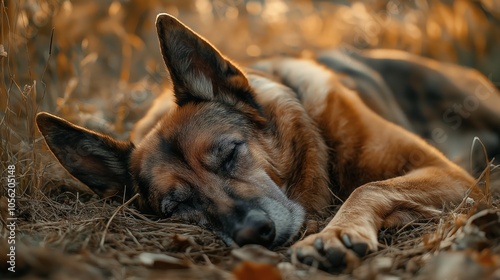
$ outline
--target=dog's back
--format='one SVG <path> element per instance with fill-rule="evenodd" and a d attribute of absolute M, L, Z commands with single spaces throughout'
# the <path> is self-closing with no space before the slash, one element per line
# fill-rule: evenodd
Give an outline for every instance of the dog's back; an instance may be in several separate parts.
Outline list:
<path fill-rule="evenodd" d="M 493 84 L 476 70 L 456 65 L 439 62 L 397 50 L 372 50 L 361 52 L 346 50 L 335 50 L 321 53 L 318 57 L 318 61 L 342 75 L 341 80 L 346 86 L 354 88 L 366 104 L 379 115 L 421 136 L 444 153 L 448 157 L 463 167 L 477 175 L 486 167 L 486 161 L 495 158 L 499 163 L 500 153 L 500 94 Z M 473 137 L 479 138 L 486 148 L 488 159 L 486 159 L 482 148 L 478 143 L 473 147 Z"/>

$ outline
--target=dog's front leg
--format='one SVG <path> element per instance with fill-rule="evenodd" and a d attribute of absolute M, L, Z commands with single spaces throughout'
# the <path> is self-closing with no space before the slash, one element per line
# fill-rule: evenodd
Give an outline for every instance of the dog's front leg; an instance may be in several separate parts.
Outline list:
<path fill-rule="evenodd" d="M 453 167 L 447 168 L 439 167 L 430 167 L 414 170 L 405 175 L 387 180 L 368 183 L 356 189 L 345 202 L 332 220 L 321 232 L 307 237 L 292 246 L 292 259 L 310 265 L 316 265 L 320 268 L 330 272 L 350 271 L 359 264 L 360 258 L 364 256 L 371 251 L 376 251 L 378 246 L 377 235 L 379 230 L 383 227 L 403 225 L 415 219 L 432 217 L 439 213 L 445 203 L 457 203 L 461 201 L 469 188 L 475 185 L 473 180 L 461 170 Z M 471 197 L 480 198 L 480 191 L 473 187 Z"/>

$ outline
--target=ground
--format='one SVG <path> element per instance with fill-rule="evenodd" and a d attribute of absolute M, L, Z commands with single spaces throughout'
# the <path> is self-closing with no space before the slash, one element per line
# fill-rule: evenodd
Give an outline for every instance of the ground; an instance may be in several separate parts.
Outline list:
<path fill-rule="evenodd" d="M 500 7 L 496 1 L 453 1 L 452 5 L 433 1 L 370 1 L 347 4 L 343 1 L 271 1 L 228 0 L 164 1 L 157 0 L 101 1 L 10 0 L 0 2 L 0 58 L 2 77 L 0 83 L 1 199 L 0 278 L 70 278 L 113 279 L 138 278 L 257 279 L 349 278 L 494 279 L 500 279 L 500 195 L 495 190 L 496 183 L 488 180 L 483 189 L 490 199 L 481 202 L 464 199 L 462 205 L 445 205 L 449 210 L 432 220 L 415 221 L 401 228 L 383 230 L 379 237 L 381 249 L 362 260 L 361 266 L 348 273 L 331 276 L 314 268 L 291 263 L 285 246 L 272 252 L 259 247 L 229 248 L 209 232 L 195 226 L 143 215 L 125 202 L 121 204 L 100 199 L 69 175 L 48 151 L 34 124 L 35 112 L 49 111 L 76 123 L 123 139 L 127 138 L 131 128 L 169 81 L 159 53 L 154 27 L 155 15 L 160 12 L 171 13 L 209 40 L 225 54 L 238 62 L 248 63 L 258 58 L 279 54 L 308 55 L 317 50 L 329 48 L 394 48 L 476 68 L 497 85 L 500 80 L 500 35 Z M 319 219 L 309 221 L 303 232 L 317 232 L 327 221 Z M 16 273 L 8 271 L 13 254 Z M 15 205 L 9 205 L 10 196 L 15 190 Z M 16 182 L 15 188 L 9 188 L 10 179 Z M 490 170 L 494 176 L 499 170 Z"/>

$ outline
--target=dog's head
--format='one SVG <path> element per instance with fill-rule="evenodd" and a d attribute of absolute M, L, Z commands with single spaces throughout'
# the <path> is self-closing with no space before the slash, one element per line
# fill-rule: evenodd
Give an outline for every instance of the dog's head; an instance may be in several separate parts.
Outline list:
<path fill-rule="evenodd" d="M 197 224 L 213 231 L 229 245 L 259 244 L 269 247 L 282 245 L 296 235 L 305 218 L 302 207 L 287 198 L 278 184 L 272 157 L 274 148 L 266 119 L 255 99 L 254 94 L 244 74 L 206 41 L 174 18 L 166 14 L 160 14 L 156 23 L 162 54 L 173 81 L 177 107 L 166 115 L 144 139 L 136 146 L 130 142 L 122 142 L 72 124 L 64 120 L 46 113 L 40 113 L 37 117 L 37 123 L 50 149 L 66 169 L 75 177 L 87 185 L 99 195 L 130 198 L 135 192 L 140 194 L 138 204 L 141 209 L 151 211 L 162 217 L 172 217 L 185 222 Z"/>

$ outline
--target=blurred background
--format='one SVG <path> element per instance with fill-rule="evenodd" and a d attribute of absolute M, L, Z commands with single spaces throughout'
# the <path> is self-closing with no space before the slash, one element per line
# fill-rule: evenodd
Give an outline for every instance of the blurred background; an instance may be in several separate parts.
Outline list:
<path fill-rule="evenodd" d="M 453 1 L 413 0 L 369 0 L 365 1 L 321 0 L 129 0 L 0 0 L 0 60 L 1 68 L 0 91 L 0 132 L 2 168 L 13 161 L 19 166 L 25 185 L 44 186 L 49 183 L 35 171 L 45 167 L 43 153 L 44 147 L 33 122 L 36 111 L 49 111 L 78 124 L 125 139 L 133 124 L 149 106 L 153 97 L 159 94 L 168 82 L 168 76 L 160 56 L 154 25 L 156 15 L 162 11 L 172 14 L 203 36 L 230 58 L 242 63 L 249 63 L 259 58 L 282 54 L 299 55 L 330 48 L 390 48 L 404 50 L 443 61 L 457 63 L 478 69 L 499 87 L 500 83 L 500 0 Z M 48 181 L 53 182 L 58 174 L 44 171 L 56 176 Z"/>

